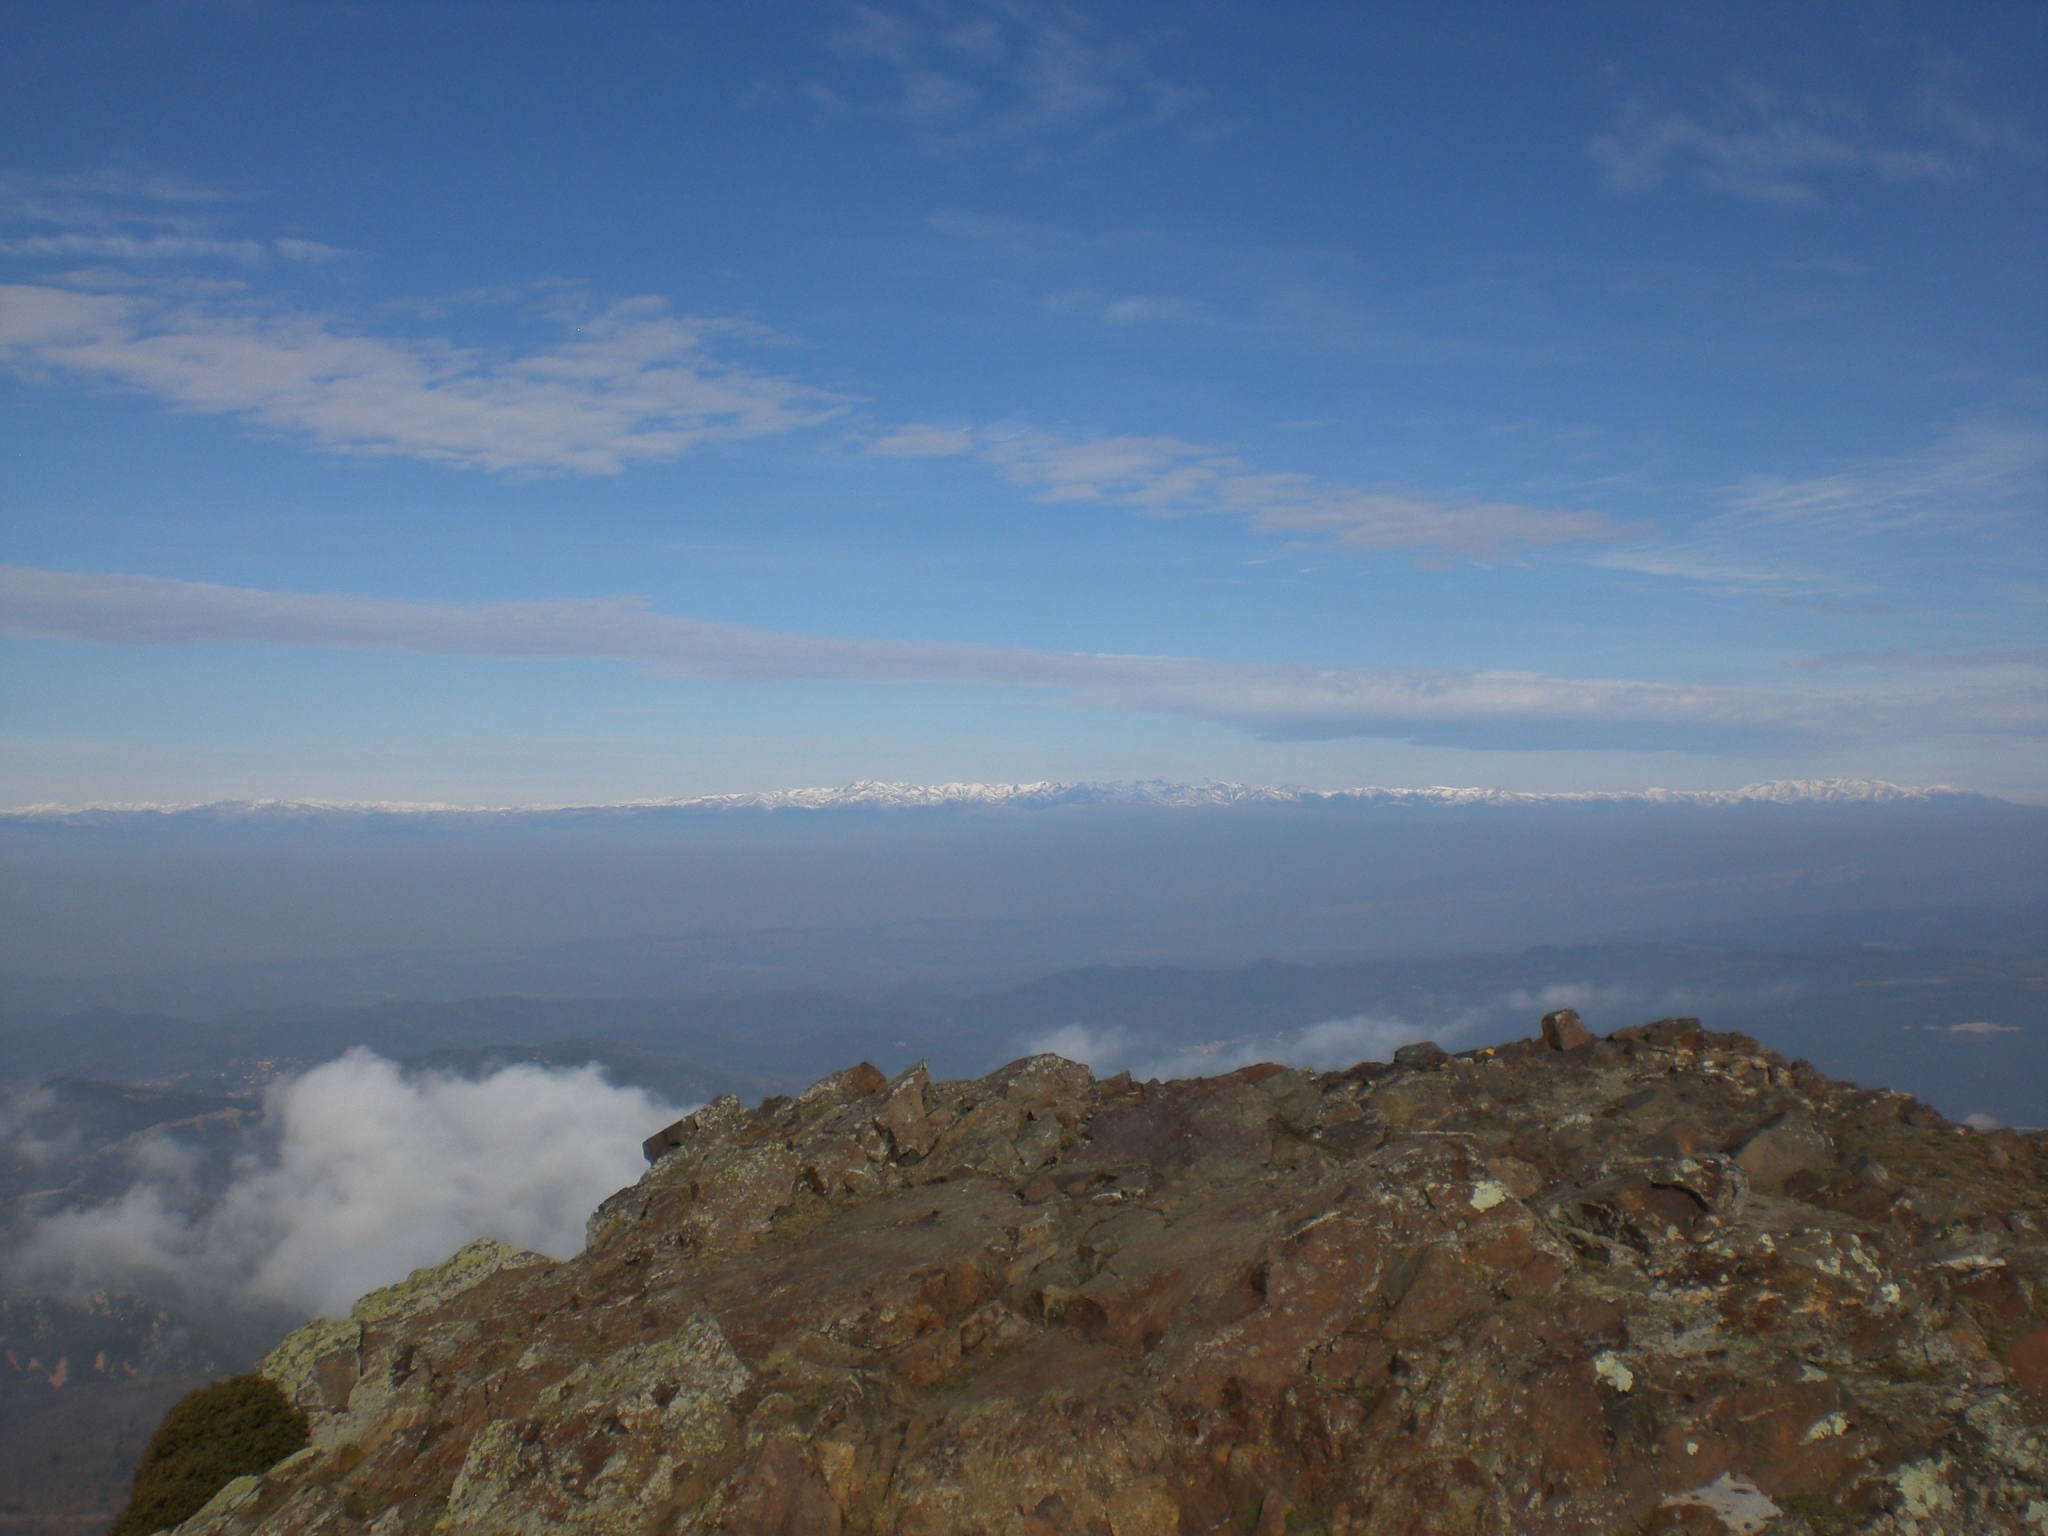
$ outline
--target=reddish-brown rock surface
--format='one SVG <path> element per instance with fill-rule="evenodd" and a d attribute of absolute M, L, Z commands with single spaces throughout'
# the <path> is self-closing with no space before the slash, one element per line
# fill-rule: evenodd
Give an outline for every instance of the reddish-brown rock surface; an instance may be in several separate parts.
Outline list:
<path fill-rule="evenodd" d="M 560 1265 L 483 1245 L 286 1342 L 266 1365 L 312 1413 L 314 1445 L 263 1478 L 232 1485 L 186 1532 L 885 1532 L 905 1536 L 1162 1536 L 1178 1532 L 2048 1532 L 2048 1243 L 2045 1139 L 1963 1131 L 1907 1097 L 1833 1082 L 1736 1037 L 1673 1020 L 1585 1042 L 1551 1021 L 1552 1040 L 1328 1074 L 1255 1066 L 1216 1079 L 1140 1084 L 1037 1056 L 970 1083 L 855 1069 L 753 1111 L 723 1099 L 650 1140 L 651 1169 L 592 1216 L 588 1252 Z"/>

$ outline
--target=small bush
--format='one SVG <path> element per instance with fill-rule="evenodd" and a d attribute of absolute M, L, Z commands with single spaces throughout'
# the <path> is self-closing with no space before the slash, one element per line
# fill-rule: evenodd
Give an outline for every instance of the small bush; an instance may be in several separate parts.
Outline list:
<path fill-rule="evenodd" d="M 236 1477 L 262 1472 L 307 1444 L 309 1427 L 304 1412 L 289 1402 L 274 1382 L 252 1373 L 217 1382 L 188 1394 L 168 1411 L 148 1444 L 136 1474 L 130 1501 L 107 1536 L 144 1536 L 176 1526 L 199 1511 L 214 1494 Z"/>

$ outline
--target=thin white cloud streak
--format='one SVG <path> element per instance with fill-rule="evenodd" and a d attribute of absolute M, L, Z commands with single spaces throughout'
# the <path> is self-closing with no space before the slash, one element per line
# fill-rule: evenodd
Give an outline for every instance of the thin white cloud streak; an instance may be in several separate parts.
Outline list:
<path fill-rule="evenodd" d="M 1966 671 L 2005 669 L 2048 670 L 2048 645 L 2034 648 L 1984 652 L 1840 651 L 1809 657 L 1788 659 L 1783 665 L 1795 670 L 1881 669 L 1889 670 Z"/>
<path fill-rule="evenodd" d="M 0 635 L 118 645 L 232 643 L 503 658 L 603 658 L 644 664 L 660 676 L 739 683 L 935 684 L 1053 690 L 1075 705 L 1215 721 L 1278 740 L 1376 737 L 1475 747 L 1613 747 L 1725 752 L 1802 739 L 1895 739 L 1957 733 L 2035 738 L 2048 733 L 2048 688 L 2004 685 L 1980 690 L 1946 676 L 1938 687 L 1890 685 L 1854 693 L 1557 677 L 1525 672 L 1408 668 L 1340 669 L 1153 656 L 1076 653 L 979 644 L 805 635 L 654 613 L 633 597 L 470 604 L 435 603 L 227 587 L 148 576 L 60 572 L 0 565 Z"/>
<path fill-rule="evenodd" d="M 1073 443 L 1034 429 L 975 429 L 913 424 L 895 430 L 868 450 L 878 456 L 909 457 L 973 454 L 1043 501 L 1107 503 L 1155 516 L 1224 515 L 1240 518 L 1258 533 L 1309 537 L 1337 546 L 1361 550 L 1429 549 L 1481 559 L 1498 558 L 1506 550 L 1612 539 L 1619 531 L 1598 511 L 1547 510 L 1506 502 L 1437 500 L 1329 483 L 1304 473 L 1258 471 L 1236 454 L 1169 436 L 1118 436 Z"/>
<path fill-rule="evenodd" d="M 17 172 L 0 173 L 0 217 L 54 221 L 75 220 L 82 209 L 107 218 L 110 210 L 121 209 L 130 217 L 169 216 L 168 209 L 208 206 L 235 201 L 235 194 L 217 186 L 143 168 L 108 168 L 93 172 L 41 177 Z"/>
<path fill-rule="evenodd" d="M 138 255 L 150 260 L 175 255 L 203 256 L 227 254 L 241 259 L 252 243 L 222 238 L 207 211 L 235 200 L 220 189 L 162 174 L 112 169 L 90 174 L 49 177 L 0 172 L 0 227 L 43 231 L 17 240 L 10 253 L 29 256 Z M 96 238 L 116 242 L 96 248 L 86 243 Z"/>
<path fill-rule="evenodd" d="M 644 1171 L 640 1139 L 680 1112 L 637 1089 L 613 1086 L 595 1066 L 569 1070 L 516 1065 L 477 1081 L 438 1076 L 408 1077 L 394 1063 L 359 1049 L 273 1088 L 265 1103 L 265 1151 L 242 1160 L 226 1188 L 208 1187 L 189 1150 L 167 1135 L 148 1137 L 134 1153 L 135 1182 L 116 1201 L 46 1218 L 9 1262 L 17 1276 L 79 1288 L 168 1281 L 188 1291 L 341 1316 L 357 1297 L 484 1236 L 563 1258 L 580 1251 L 589 1210 Z"/>
<path fill-rule="evenodd" d="M 2048 434 L 2036 429 L 1976 425 L 1958 430 L 1921 453 L 1897 456 L 1836 473 L 1810 477 L 1751 476 L 1738 483 L 1727 498 L 1730 515 L 1757 528 L 1794 527 L 1864 535 L 1875 533 L 1942 535 L 1971 532 L 2038 512 L 2044 468 L 2048 468 Z"/>
<path fill-rule="evenodd" d="M 1932 540 L 1945 540 L 1944 555 L 1996 547 L 2005 562 L 2040 562 L 2039 522 L 2048 472 L 2048 433 L 2037 428 L 1979 424 L 1954 429 L 1924 449 L 1809 476 L 1752 475 L 1725 489 L 1718 497 L 1722 510 L 1700 521 L 1688 536 L 1617 545 L 1586 557 L 1592 565 L 1684 580 L 1725 591 L 1790 594 L 1825 592 L 1875 594 L 1897 585 L 1902 541 L 1916 541 L 1908 570 L 1922 572 Z"/>
<path fill-rule="evenodd" d="M 89 289 L 41 284 L 0 285 L 0 361 L 23 373 L 59 371 L 150 394 L 186 411 L 237 415 L 271 429 L 307 434 L 328 450 L 363 455 L 402 455 L 491 472 L 616 474 L 632 461 L 675 458 L 698 443 L 789 432 L 830 418 L 843 402 L 785 378 L 753 372 L 714 358 L 707 343 L 736 329 L 730 322 L 673 315 L 656 299 L 625 300 L 583 320 L 573 337 L 551 349 L 508 357 L 435 340 L 361 334 L 330 317 L 174 289 Z"/>
<path fill-rule="evenodd" d="M 1192 324 L 1213 324 L 1214 317 L 1208 305 L 1198 301 L 1161 296 L 1135 295 L 1112 301 L 1103 308 L 1101 316 L 1105 323 L 1123 325 L 1157 322 Z"/>
<path fill-rule="evenodd" d="M 121 261 L 170 261 L 223 256 L 250 265 L 265 257 L 265 248 L 254 240 L 225 240 L 207 236 L 162 234 L 143 236 L 124 234 L 95 235 L 68 233 L 56 235 L 40 235 L 0 241 L 0 255 L 65 259 L 85 258 Z"/>
<path fill-rule="evenodd" d="M 28 227 L 39 232 L 0 237 L 0 254 L 27 259 L 159 263 L 227 258 L 246 267 L 260 265 L 273 254 L 298 263 L 325 264 L 356 253 L 302 237 L 282 237 L 267 241 L 223 234 L 203 210 L 235 200 L 217 189 L 167 176 L 105 170 L 90 176 L 33 177 L 0 173 L 0 227 Z"/>
<path fill-rule="evenodd" d="M 1699 112 L 1657 110 L 1641 96 L 1622 103 L 1613 132 L 1595 137 L 1588 149 L 1613 191 L 1625 194 L 1648 191 L 1675 177 L 1742 197 L 1791 205 L 1815 202 L 1824 177 L 1857 174 L 1893 181 L 1953 179 L 1976 173 L 1998 157 L 2037 155 L 2036 139 L 2018 118 L 1983 113 L 1960 98 L 1954 75 L 1936 71 L 1917 90 L 1897 133 L 1882 132 L 1862 105 L 1842 97 L 1807 94 L 1798 97 L 1748 75 L 1732 74 Z"/>

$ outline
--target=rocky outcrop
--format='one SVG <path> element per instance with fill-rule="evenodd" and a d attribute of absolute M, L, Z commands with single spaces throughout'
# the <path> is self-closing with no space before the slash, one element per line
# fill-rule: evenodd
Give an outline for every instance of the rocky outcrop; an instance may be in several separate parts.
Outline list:
<path fill-rule="evenodd" d="M 1430 1047 L 1330 1075 L 1260 1065 L 1208 1080 L 1143 1084 L 1040 1055 L 968 1083 L 856 1068 L 754 1109 L 724 1098 L 649 1139 L 650 1170 L 592 1215 L 586 1253 L 560 1265 L 488 1247 L 287 1342 L 265 1364 L 312 1417 L 313 1445 L 188 1523 L 185 1532 L 886 1532 L 898 1536 L 1154 1536 L 1201 1532 L 1812 1532 L 2048 1532 L 2048 1150 L 2041 1137 L 1964 1131 L 1906 1096 L 1834 1082 L 1737 1037 L 1673 1019 L 1596 1040 L 1553 1016 L 1542 1040 L 1450 1056 Z"/>

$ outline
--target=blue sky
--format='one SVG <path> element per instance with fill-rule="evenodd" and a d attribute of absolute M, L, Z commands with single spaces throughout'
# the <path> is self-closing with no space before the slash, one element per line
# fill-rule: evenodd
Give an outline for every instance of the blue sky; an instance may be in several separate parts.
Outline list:
<path fill-rule="evenodd" d="M 0 19 L 0 804 L 274 797 L 557 803 L 849 782 L 1130 778 L 1617 789 L 1856 774 L 2048 800 L 2048 406 L 2041 251 L 2048 248 L 2048 12 L 2039 7 L 827 4 L 754 8 L 250 4 L 10 5 Z"/>

